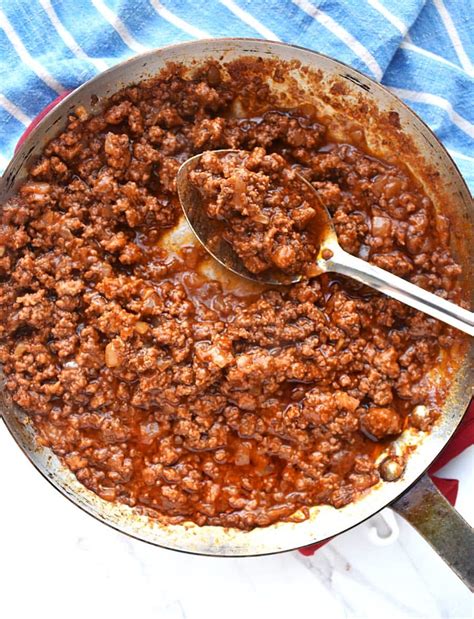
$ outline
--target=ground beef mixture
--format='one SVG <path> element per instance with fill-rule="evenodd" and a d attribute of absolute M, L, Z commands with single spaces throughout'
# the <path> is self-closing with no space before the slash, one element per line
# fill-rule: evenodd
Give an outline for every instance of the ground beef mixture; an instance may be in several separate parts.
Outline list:
<path fill-rule="evenodd" d="M 202 201 L 202 206 L 208 217 L 220 223 L 216 230 L 231 246 L 249 272 L 255 274 L 275 270 L 296 275 L 312 275 L 315 269 L 319 246 L 317 216 L 322 212 L 315 193 L 280 154 L 273 152 L 268 155 L 263 147 L 255 147 L 251 153 L 243 151 L 227 152 L 206 152 L 199 161 L 199 165 L 189 172 L 189 181 L 199 191 Z"/>
<path fill-rule="evenodd" d="M 427 373 L 439 363 L 441 349 L 450 350 L 457 333 L 433 319 L 345 279 L 327 274 L 292 287 L 246 291 L 226 288 L 203 272 L 204 251 L 188 244 L 173 252 L 161 242 L 182 216 L 176 193 L 176 173 L 183 160 L 204 150 L 228 148 L 252 151 L 258 167 L 286 162 L 313 183 L 332 214 L 342 248 L 442 296 L 458 301 L 457 277 L 460 271 L 448 249 L 448 226 L 407 173 L 348 144 L 330 142 L 325 128 L 308 108 L 252 110 L 251 101 L 272 101 L 262 76 L 241 83 L 231 64 L 226 77 L 215 63 L 185 80 L 177 69 L 114 95 L 98 117 L 71 116 L 67 129 L 47 146 L 16 197 L 3 206 L 0 223 L 0 356 L 10 397 L 30 415 L 41 441 L 52 448 L 85 486 L 107 500 L 117 501 L 167 517 L 170 521 L 251 528 L 290 518 L 297 509 L 303 519 L 312 505 L 327 504 L 340 508 L 380 481 L 374 460 L 386 444 L 413 420 L 430 427 L 419 406 L 434 410 L 440 394 Z"/>

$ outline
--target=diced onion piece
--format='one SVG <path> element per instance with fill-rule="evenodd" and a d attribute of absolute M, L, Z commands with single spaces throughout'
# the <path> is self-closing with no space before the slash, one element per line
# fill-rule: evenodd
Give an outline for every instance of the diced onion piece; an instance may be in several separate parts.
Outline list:
<path fill-rule="evenodd" d="M 379 237 L 386 237 L 390 235 L 391 229 L 391 221 L 389 218 L 378 216 L 374 216 L 372 219 L 372 235 Z"/>
<path fill-rule="evenodd" d="M 105 362 L 108 368 L 114 368 L 120 366 L 123 360 L 123 355 L 124 343 L 120 338 L 116 338 L 107 344 L 105 351 Z"/>
<path fill-rule="evenodd" d="M 135 331 L 141 335 L 143 335 L 147 333 L 149 329 L 149 327 L 148 323 L 142 321 L 138 321 L 135 325 Z"/>

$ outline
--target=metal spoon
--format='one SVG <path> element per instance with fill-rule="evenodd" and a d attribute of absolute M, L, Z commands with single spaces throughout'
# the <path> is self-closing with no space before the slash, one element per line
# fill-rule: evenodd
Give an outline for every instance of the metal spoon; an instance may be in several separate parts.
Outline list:
<path fill-rule="evenodd" d="M 316 190 L 306 179 L 298 175 L 301 180 L 312 189 L 320 208 L 318 225 L 321 226 L 320 246 L 317 261 L 317 274 L 328 272 L 338 273 L 356 280 L 433 317 L 473 336 L 474 332 L 474 313 L 460 307 L 407 281 L 344 251 L 339 245 L 330 214 L 322 202 Z M 209 217 L 202 206 L 201 192 L 189 181 L 189 172 L 198 166 L 202 153 L 189 159 L 182 164 L 177 175 L 177 186 L 179 198 L 188 223 L 198 239 L 208 252 L 222 265 L 237 274 L 251 280 L 272 285 L 287 285 L 304 280 L 304 275 L 289 275 L 277 270 L 269 270 L 257 275 L 248 271 L 229 243 L 220 234 L 217 222 Z M 217 151 L 224 156 L 231 153 L 238 154 L 237 150 L 226 149 Z"/>

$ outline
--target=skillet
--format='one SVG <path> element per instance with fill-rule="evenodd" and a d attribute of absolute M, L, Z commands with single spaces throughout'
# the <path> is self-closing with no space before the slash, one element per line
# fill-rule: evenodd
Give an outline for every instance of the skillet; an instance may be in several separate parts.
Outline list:
<path fill-rule="evenodd" d="M 125 86 L 155 75 L 170 61 L 179 62 L 191 68 L 212 58 L 225 62 L 244 57 L 256 60 L 293 62 L 295 67 L 287 77 L 293 85 L 285 84 L 285 88 L 299 87 L 299 95 L 323 108 L 335 121 L 339 120 L 343 132 L 349 126 L 364 126 L 368 140 L 379 153 L 386 148 L 399 154 L 438 208 L 450 217 L 452 226 L 452 252 L 463 268 L 463 285 L 467 298 L 472 301 L 474 289 L 473 266 L 471 251 L 474 241 L 474 211 L 469 191 L 450 156 L 428 127 L 411 110 L 384 87 L 357 71 L 328 57 L 296 46 L 259 40 L 231 38 L 203 40 L 175 45 L 147 52 L 117 65 L 92 79 L 70 94 L 45 115 L 20 146 L 0 181 L 0 204 L 5 202 L 26 178 L 28 169 L 47 143 L 65 128 L 68 115 L 80 104 L 91 114 L 98 113 L 104 100 Z M 123 505 L 108 502 L 86 489 L 49 449 L 36 445 L 34 429 L 25 412 L 13 404 L 3 389 L 0 393 L 0 413 L 13 437 L 35 467 L 64 495 L 89 514 L 120 531 L 157 546 L 198 554 L 220 556 L 250 556 L 281 552 L 318 542 L 351 528 L 389 505 L 413 524 L 472 590 L 474 581 L 473 531 L 437 490 L 424 472 L 446 444 L 462 419 L 470 400 L 473 381 L 472 360 L 474 345 L 459 349 L 457 364 L 440 419 L 428 435 L 404 433 L 398 441 L 398 450 L 413 449 L 403 475 L 398 481 L 380 484 L 358 500 L 338 510 L 329 506 L 312 507 L 310 519 L 300 523 L 280 522 L 268 527 L 245 531 L 193 524 L 167 525 Z M 4 378 L 0 368 L 0 379 L 3 387 Z"/>

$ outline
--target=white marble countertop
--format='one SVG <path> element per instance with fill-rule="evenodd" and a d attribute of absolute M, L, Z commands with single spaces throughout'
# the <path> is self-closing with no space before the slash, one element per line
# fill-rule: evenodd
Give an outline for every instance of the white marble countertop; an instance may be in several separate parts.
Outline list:
<path fill-rule="evenodd" d="M 452 572 L 408 524 L 396 517 L 400 533 L 397 539 L 383 546 L 372 542 L 374 519 L 362 524 L 332 541 L 312 557 L 304 557 L 296 551 L 262 558 L 226 559 L 191 556 L 154 547 L 127 537 L 94 520 L 65 499 L 36 472 L 16 445 L 4 426 L 0 423 L 0 461 L 2 496 L 0 547 L 0 617 L 7 619 L 34 617 L 57 619 L 112 617 L 116 619 L 233 619 L 317 617 L 323 619 L 355 618 L 372 619 L 425 618 L 471 619 L 474 615 L 473 597 Z M 440 476 L 461 478 L 457 508 L 473 524 L 474 510 L 470 502 L 474 492 L 474 447 L 446 466 Z"/>

